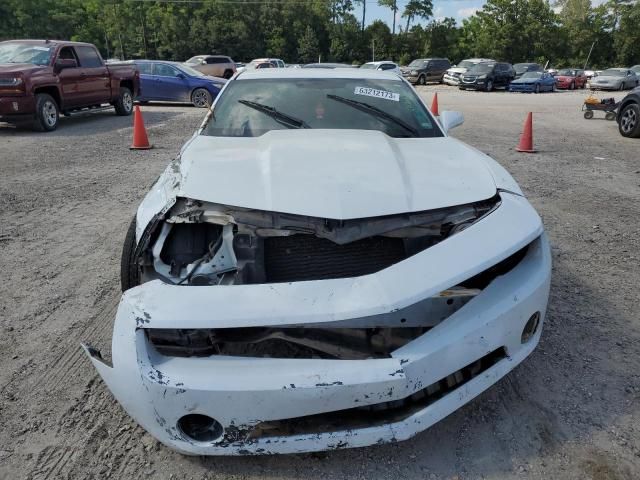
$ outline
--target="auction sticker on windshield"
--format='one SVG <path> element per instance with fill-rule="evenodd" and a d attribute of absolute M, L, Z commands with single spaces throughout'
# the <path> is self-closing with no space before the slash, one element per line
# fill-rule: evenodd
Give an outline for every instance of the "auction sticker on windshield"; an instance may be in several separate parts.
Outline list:
<path fill-rule="evenodd" d="M 361 95 L 384 99 L 399 102 L 400 95 L 397 93 L 365 87 L 355 86 L 355 95 Z"/>

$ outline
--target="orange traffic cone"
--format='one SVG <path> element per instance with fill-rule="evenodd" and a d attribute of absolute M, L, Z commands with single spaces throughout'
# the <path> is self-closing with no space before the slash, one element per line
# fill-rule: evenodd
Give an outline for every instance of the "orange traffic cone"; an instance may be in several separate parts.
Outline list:
<path fill-rule="evenodd" d="M 151 149 L 152 147 L 149 142 L 145 128 L 143 119 L 142 114 L 138 105 L 136 104 L 134 114 L 133 131 L 133 141 L 130 149 L 135 150 L 142 150 Z"/>
<path fill-rule="evenodd" d="M 518 146 L 516 147 L 516 151 L 521 152 L 532 153 L 536 152 L 533 146 L 533 140 L 532 117 L 532 112 L 529 112 L 525 122 Z"/>
<path fill-rule="evenodd" d="M 439 116 L 438 100 L 438 96 L 437 91 L 434 95 L 432 102 L 431 109 L 430 109 L 433 115 L 438 116 Z"/>

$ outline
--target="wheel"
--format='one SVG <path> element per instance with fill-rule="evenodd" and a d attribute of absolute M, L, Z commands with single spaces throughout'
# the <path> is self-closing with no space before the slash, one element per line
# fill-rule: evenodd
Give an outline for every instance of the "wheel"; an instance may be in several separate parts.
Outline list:
<path fill-rule="evenodd" d="M 228 79 L 230 79 L 233 75 L 233 71 L 231 70 L 225 70 L 224 75 L 223 73 L 223 78 Z"/>
<path fill-rule="evenodd" d="M 420 75 L 418 79 L 418 84 L 423 86 L 426 85 L 426 79 L 424 75 Z"/>
<path fill-rule="evenodd" d="M 540 92 L 540 85 L 538 84 L 536 84 L 535 88 L 534 93 L 539 94 Z"/>
<path fill-rule="evenodd" d="M 616 116 L 617 115 L 613 112 L 607 112 L 605 115 L 605 119 L 609 121 L 615 120 Z"/>
<path fill-rule="evenodd" d="M 486 86 L 485 88 L 487 92 L 491 92 L 493 89 L 493 83 L 490 79 L 486 84 Z"/>
<path fill-rule="evenodd" d="M 625 85 L 624 82 L 621 82 L 619 89 L 619 91 L 623 91 L 625 89 Z"/>
<path fill-rule="evenodd" d="M 554 93 L 558 90 L 557 89 L 555 82 L 553 85 L 552 83 L 552 87 L 551 92 Z"/>
<path fill-rule="evenodd" d="M 619 129 L 621 135 L 625 137 L 636 138 L 640 138 L 640 105 L 633 103 L 624 107 L 620 114 Z"/>
<path fill-rule="evenodd" d="M 576 83 L 572 82 L 569 87 L 569 90 L 574 90 L 575 88 L 575 84 Z"/>
<path fill-rule="evenodd" d="M 36 94 L 36 110 L 33 127 L 34 130 L 43 132 L 46 131 L 52 131 L 57 128 L 59 117 L 59 108 L 55 100 L 49 94 Z"/>
<path fill-rule="evenodd" d="M 197 88 L 192 93 L 191 98 L 193 105 L 199 108 L 208 108 L 211 104 L 212 100 L 212 96 L 206 89 L 202 88 Z"/>
<path fill-rule="evenodd" d="M 593 112 L 594 111 L 588 110 L 584 112 L 584 118 L 587 119 L 592 119 L 594 115 Z"/>
<path fill-rule="evenodd" d="M 133 97 L 131 91 L 125 87 L 121 87 L 118 98 L 114 104 L 115 110 L 117 115 L 123 116 L 127 116 L 132 114 L 133 110 Z"/>
<path fill-rule="evenodd" d="M 121 261 L 121 288 L 123 292 L 140 284 L 139 273 L 137 265 L 134 264 L 134 258 L 136 247 L 136 217 L 134 216 L 126 234 L 123 246 Z"/>

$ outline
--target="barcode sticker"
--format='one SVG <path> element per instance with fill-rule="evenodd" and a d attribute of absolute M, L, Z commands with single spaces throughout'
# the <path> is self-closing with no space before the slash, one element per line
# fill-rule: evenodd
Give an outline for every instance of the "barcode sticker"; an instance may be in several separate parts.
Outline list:
<path fill-rule="evenodd" d="M 400 96 L 398 93 L 375 89 L 367 87 L 359 87 L 357 86 L 354 93 L 357 95 L 361 95 L 388 100 L 399 102 Z"/>

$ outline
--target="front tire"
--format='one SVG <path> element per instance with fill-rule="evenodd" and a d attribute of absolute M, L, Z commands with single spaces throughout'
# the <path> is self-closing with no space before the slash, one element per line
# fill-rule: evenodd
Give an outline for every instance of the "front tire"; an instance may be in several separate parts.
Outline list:
<path fill-rule="evenodd" d="M 223 78 L 227 79 L 227 80 L 231 78 L 233 75 L 233 71 L 231 70 L 225 70 L 224 75 L 223 73 Z"/>
<path fill-rule="evenodd" d="M 569 87 L 569 90 L 574 90 L 575 88 L 575 84 L 576 83 L 572 82 Z"/>
<path fill-rule="evenodd" d="M 418 79 L 418 85 L 419 85 L 423 86 L 426 85 L 426 79 L 424 75 L 420 75 Z"/>
<path fill-rule="evenodd" d="M 640 106 L 637 104 L 629 104 L 620 112 L 619 131 L 622 136 L 630 138 L 640 138 Z"/>
<path fill-rule="evenodd" d="M 198 88 L 193 91 L 191 96 L 191 100 L 193 105 L 199 108 L 207 108 L 211 105 L 212 101 L 212 97 L 210 93 L 206 89 L 202 88 Z"/>
<path fill-rule="evenodd" d="M 541 93 L 540 92 L 540 86 L 541 85 L 537 84 L 536 83 L 534 93 L 537 94 Z"/>
<path fill-rule="evenodd" d="M 486 84 L 485 89 L 487 92 L 491 92 L 493 89 L 493 83 L 490 79 Z"/>
<path fill-rule="evenodd" d="M 133 110 L 133 97 L 131 91 L 125 87 L 121 87 L 118 98 L 114 104 L 115 110 L 117 115 L 122 116 L 127 116 L 132 114 Z"/>
<path fill-rule="evenodd" d="M 593 111 L 589 110 L 588 110 L 586 111 L 585 111 L 583 116 L 584 116 L 585 119 L 592 119 L 594 115 Z"/>
<path fill-rule="evenodd" d="M 33 127 L 35 131 L 45 132 L 56 130 L 59 120 L 59 108 L 57 103 L 49 94 L 36 94 L 36 110 Z"/>
<path fill-rule="evenodd" d="M 136 217 L 134 216 L 127 231 L 124 242 L 121 259 L 121 288 L 123 292 L 140 284 L 140 281 L 138 268 L 135 262 L 136 240 Z"/>

